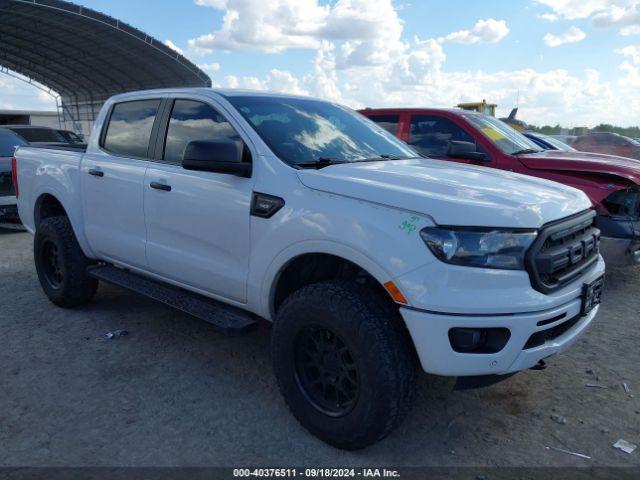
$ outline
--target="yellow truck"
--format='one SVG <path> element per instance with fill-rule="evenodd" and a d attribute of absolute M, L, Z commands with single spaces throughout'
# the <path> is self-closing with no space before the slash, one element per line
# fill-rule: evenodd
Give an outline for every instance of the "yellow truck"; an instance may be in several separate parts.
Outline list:
<path fill-rule="evenodd" d="M 483 98 L 482 102 L 473 102 L 461 103 L 457 105 L 457 107 L 466 110 L 470 111 L 474 111 L 496 117 L 495 116 L 495 111 L 498 105 L 488 103 Z"/>

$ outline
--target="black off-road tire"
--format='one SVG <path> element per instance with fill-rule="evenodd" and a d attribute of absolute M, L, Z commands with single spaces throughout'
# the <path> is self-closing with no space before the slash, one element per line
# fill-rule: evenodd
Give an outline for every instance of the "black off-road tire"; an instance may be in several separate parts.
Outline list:
<path fill-rule="evenodd" d="M 37 227 L 34 242 L 34 254 L 36 269 L 40 283 L 45 293 L 51 302 L 63 308 L 72 308 L 89 302 L 97 292 L 98 284 L 97 280 L 87 275 L 87 269 L 93 262 L 85 256 L 80 247 L 74 233 L 69 219 L 64 216 L 48 217 L 41 221 Z M 54 256 L 57 260 L 51 261 Z"/>
<path fill-rule="evenodd" d="M 289 296 L 279 308 L 272 333 L 271 350 L 273 366 L 280 390 L 289 408 L 301 424 L 313 434 L 327 443 L 341 449 L 354 450 L 366 447 L 382 439 L 401 423 L 411 407 L 418 369 L 415 352 L 398 311 L 370 290 L 353 282 L 337 281 L 319 283 L 304 287 Z M 342 395 L 342 402 L 351 406 L 347 408 L 338 401 L 335 410 L 346 410 L 337 413 L 332 406 L 328 411 L 318 404 L 326 405 L 322 394 L 313 389 L 318 381 L 306 381 L 307 377 L 320 370 L 328 379 L 342 378 L 341 373 L 333 376 L 324 369 L 328 355 L 322 354 L 321 368 L 305 370 L 309 358 L 318 358 L 315 353 L 307 355 L 308 349 L 299 346 L 309 339 L 309 331 L 315 339 L 307 343 L 315 348 L 317 338 L 325 329 L 335 334 L 322 334 L 348 349 L 347 360 L 351 359 L 357 370 L 357 381 L 339 382 L 340 388 L 344 385 L 353 389 L 352 383 L 357 384 L 357 399 L 347 402 Z M 342 353 L 337 358 L 345 358 Z"/>

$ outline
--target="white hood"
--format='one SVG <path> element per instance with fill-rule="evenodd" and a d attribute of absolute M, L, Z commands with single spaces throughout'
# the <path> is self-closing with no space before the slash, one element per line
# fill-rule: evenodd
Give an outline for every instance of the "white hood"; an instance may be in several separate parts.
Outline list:
<path fill-rule="evenodd" d="M 538 228 L 545 224 L 591 208 L 591 203 L 586 195 L 579 190 L 550 181 L 485 167 L 481 167 L 427 159 L 356 163 L 335 165 L 316 170 L 301 170 L 297 173 L 302 183 L 312 189 L 381 204 L 430 216 L 438 225 L 449 225 L 518 228 Z"/>

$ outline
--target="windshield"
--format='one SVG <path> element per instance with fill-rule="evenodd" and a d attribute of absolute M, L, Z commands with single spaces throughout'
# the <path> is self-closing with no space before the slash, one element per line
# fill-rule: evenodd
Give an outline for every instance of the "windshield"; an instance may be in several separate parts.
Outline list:
<path fill-rule="evenodd" d="M 389 158 L 412 158 L 420 156 L 413 149 L 356 112 L 331 103 L 317 100 L 280 97 L 256 96 L 229 96 L 228 100 L 247 120 L 273 152 L 281 159 L 291 165 L 313 162 L 322 159 L 353 162 L 385 156 Z"/>
<path fill-rule="evenodd" d="M 502 151 L 507 154 L 514 154 L 522 152 L 528 152 L 532 153 L 541 151 L 540 147 L 520 133 L 502 121 L 488 115 L 468 114 L 464 118 L 477 128 Z"/>
<path fill-rule="evenodd" d="M 68 143 L 66 139 L 56 130 L 45 128 L 29 128 L 11 128 L 29 143 Z"/>

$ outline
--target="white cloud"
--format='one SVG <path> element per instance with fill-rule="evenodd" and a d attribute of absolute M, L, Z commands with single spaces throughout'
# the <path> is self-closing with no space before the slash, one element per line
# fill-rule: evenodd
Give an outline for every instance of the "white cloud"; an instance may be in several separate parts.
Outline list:
<path fill-rule="evenodd" d="M 174 43 L 173 42 L 172 40 L 168 39 L 164 42 L 166 46 L 167 46 L 176 52 L 182 55 L 184 54 L 183 50 Z"/>
<path fill-rule="evenodd" d="M 227 0 L 195 0 L 196 5 L 209 7 L 218 9 L 222 9 L 226 8 L 227 2 Z"/>
<path fill-rule="evenodd" d="M 548 16 L 570 20 L 583 19 L 588 19 L 594 26 L 602 28 L 618 28 L 620 34 L 626 36 L 640 33 L 640 0 L 534 0 L 539 3 L 550 8 L 553 12 L 541 15 L 540 17 Z"/>
<path fill-rule="evenodd" d="M 391 0 L 338 0 L 334 3 L 326 5 L 317 0 L 196 0 L 197 4 L 224 10 L 222 25 L 217 31 L 189 40 L 190 51 L 194 54 L 206 54 L 218 50 L 228 51 L 247 50 L 269 53 L 279 53 L 289 49 L 317 49 L 324 58 L 328 58 L 328 50 L 324 44 L 330 42 L 332 66 L 338 70 L 345 70 L 388 65 L 399 59 L 415 62 L 425 54 L 424 47 L 416 43 L 412 46 L 402 40 L 403 24 Z M 510 31 L 505 20 L 479 19 L 471 29 L 457 31 L 438 40 L 443 43 L 451 42 L 469 44 L 500 42 Z"/>
<path fill-rule="evenodd" d="M 340 47 L 334 60 L 335 68 L 344 69 L 375 65 L 383 65 L 402 53 L 406 47 L 401 40 L 403 25 L 391 0 L 339 0 L 330 5 L 324 5 L 318 0 L 195 0 L 199 4 L 224 10 L 222 27 L 212 33 L 189 40 L 190 51 L 194 54 L 206 54 L 216 50 L 229 51 L 248 50 L 269 53 L 279 53 L 289 49 L 327 49 L 323 46 L 327 41 Z"/>
<path fill-rule="evenodd" d="M 624 82 L 624 88 L 637 90 L 640 86 L 640 45 L 630 45 L 614 51 L 616 53 L 622 55 L 625 59 L 619 68 L 623 73 L 624 76 L 620 79 L 620 83 Z M 625 105 L 629 112 L 635 112 L 640 106 L 640 101 L 636 95 L 629 98 L 629 105 Z"/>
<path fill-rule="evenodd" d="M 218 63 L 207 63 L 203 64 L 198 64 L 198 67 L 202 70 L 206 71 L 207 72 L 216 72 L 220 70 L 220 64 Z"/>
<path fill-rule="evenodd" d="M 190 40 L 189 45 L 193 54 L 204 54 L 219 50 L 225 51 L 256 50 L 268 53 L 278 53 L 292 48 L 318 49 L 325 40 L 340 43 L 342 50 L 338 66 L 380 64 L 386 62 L 404 48 L 400 39 L 403 25 L 391 0 L 338 0 L 333 4 L 325 5 L 317 0 L 196 0 L 197 4 L 224 10 L 222 26 L 216 31 Z M 470 44 L 499 42 L 510 32 L 505 20 L 479 19 L 472 29 L 460 30 L 443 37 L 441 41 Z"/>
<path fill-rule="evenodd" d="M 543 13 L 545 14 L 541 14 L 537 15 L 538 18 L 551 22 L 557 21 L 559 18 L 556 14 L 548 13 Z"/>
<path fill-rule="evenodd" d="M 505 20 L 497 20 L 490 18 L 486 20 L 478 20 L 471 30 L 462 30 L 451 33 L 443 38 L 444 41 L 448 42 L 468 44 L 485 43 L 497 43 L 507 36 L 510 31 Z"/>
<path fill-rule="evenodd" d="M 454 71 L 447 68 L 447 51 L 453 41 L 471 45 L 502 40 L 510 31 L 505 21 L 488 18 L 441 38 L 407 38 L 403 36 L 403 22 L 390 0 L 262 0 L 195 0 L 198 5 L 222 10 L 224 20 L 213 33 L 191 40 L 186 55 L 217 50 L 247 50 L 274 53 L 293 48 L 315 49 L 310 70 L 295 75 L 277 63 L 282 57 L 272 57 L 274 66 L 263 75 L 235 75 L 208 58 L 200 61 L 200 69 L 216 73 L 213 85 L 275 91 L 320 97 L 355 107 L 427 106 L 450 107 L 462 101 L 476 101 L 483 98 L 499 104 L 501 114 L 507 114 L 520 94 L 520 119 L 537 124 L 561 123 L 568 126 L 594 125 L 598 123 L 640 124 L 640 45 L 631 45 L 615 51 L 620 61 L 618 79 L 610 80 L 589 69 L 580 72 L 558 69 L 541 71 L 531 68 L 512 70 L 470 70 Z M 574 15 L 592 22 L 597 14 L 616 12 L 610 8 L 613 3 L 620 6 L 622 1 L 566 1 L 538 0 L 542 4 L 556 6 L 545 13 L 564 20 Z M 35 109 L 45 98 L 39 98 L 36 90 L 0 77 L 0 87 L 6 104 Z M 630 28 L 634 25 L 622 26 L 617 15 L 613 20 L 615 28 Z M 597 65 L 598 59 L 592 55 L 590 64 Z M 604 17 L 599 17 L 599 25 L 605 27 Z"/>
<path fill-rule="evenodd" d="M 283 71 L 271 71 L 264 78 L 250 77 L 226 77 L 224 86 L 239 88 L 255 88 L 310 95 L 343 103 L 354 108 L 419 106 L 450 107 L 462 101 L 473 101 L 484 98 L 499 104 L 504 115 L 515 105 L 516 97 L 520 96 L 520 118 L 534 124 L 562 124 L 568 126 L 592 126 L 602 122 L 620 124 L 636 124 L 640 122 L 640 114 L 631 114 L 621 117 L 619 112 L 640 112 L 640 103 L 636 93 L 640 83 L 640 46 L 626 47 L 617 52 L 627 59 L 620 66 L 623 76 L 614 81 L 604 81 L 597 70 L 589 69 L 573 74 L 563 69 L 540 71 L 530 68 L 511 71 L 447 71 L 443 44 L 434 39 L 420 40 L 415 38 L 403 54 L 387 65 L 381 66 L 374 65 L 344 69 L 337 68 L 336 59 L 342 53 L 326 41 L 316 54 L 313 72 L 298 78 Z"/>
<path fill-rule="evenodd" d="M 634 66 L 640 66 L 640 46 L 634 45 L 630 45 L 616 50 L 615 53 L 622 55 L 630 60 Z"/>
<path fill-rule="evenodd" d="M 27 109 L 51 111 L 56 111 L 56 103 L 54 97 L 46 92 L 32 85 L 30 85 L 16 78 L 0 74 L 0 91 L 3 95 L 0 95 L 0 109 Z"/>
<path fill-rule="evenodd" d="M 280 52 L 289 48 L 315 48 L 319 46 L 318 33 L 325 27 L 330 8 L 326 6 L 320 6 L 316 0 L 196 0 L 197 4 L 224 10 L 223 24 L 219 30 L 189 41 L 189 46 L 196 52 L 210 53 L 214 50 L 232 51 L 243 50 L 259 50 L 270 53 Z"/>
<path fill-rule="evenodd" d="M 520 116 L 526 121 L 539 124 L 560 122 L 568 126 L 594 125 L 601 122 L 620 123 L 640 123 L 640 106 L 636 100 L 640 76 L 628 53 L 622 53 L 621 79 L 614 81 L 603 80 L 597 71 L 590 69 L 572 73 L 563 69 L 544 71 L 528 68 L 511 71 L 451 71 L 447 69 L 446 48 L 453 42 L 469 45 L 501 41 L 510 32 L 506 21 L 491 18 L 478 20 L 473 27 L 457 31 L 439 38 L 403 39 L 403 23 L 390 0 L 339 0 L 332 2 L 317 0 L 243 0 L 195 0 L 200 4 L 224 11 L 222 26 L 212 33 L 193 40 L 189 47 L 199 51 L 228 50 L 247 50 L 274 53 L 293 48 L 316 49 L 311 71 L 297 76 L 283 69 L 272 68 L 265 76 L 226 76 L 218 81 L 220 86 L 268 90 L 310 95 L 335 101 L 354 107 L 429 106 L 450 107 L 460 102 L 486 98 L 499 104 L 504 114 L 508 113 L 520 94 Z M 540 0 L 543 4 L 557 7 L 543 14 L 546 20 L 592 17 L 607 10 L 607 0 L 564 1 Z M 576 28 L 547 39 L 553 45 L 584 39 L 584 32 Z M 637 114 L 620 116 L 632 103 Z"/>
<path fill-rule="evenodd" d="M 558 47 L 565 44 L 572 43 L 576 43 L 580 42 L 586 38 L 586 33 L 577 27 L 573 26 L 569 30 L 559 35 L 552 34 L 550 33 L 544 36 L 544 41 L 547 46 L 552 47 Z"/>
<path fill-rule="evenodd" d="M 605 11 L 609 8 L 618 4 L 625 4 L 632 3 L 627 0 L 535 0 L 536 2 L 552 9 L 555 15 L 561 18 L 571 20 L 588 18 L 598 12 Z"/>
<path fill-rule="evenodd" d="M 640 35 L 640 25 L 632 25 L 630 26 L 621 28 L 619 33 L 623 36 L 625 36 Z"/>
<path fill-rule="evenodd" d="M 231 88 L 237 88 L 255 90 L 266 90 L 276 92 L 300 95 L 309 95 L 308 91 L 301 87 L 301 82 L 290 73 L 276 69 L 272 69 L 263 80 L 253 76 L 238 77 L 233 75 L 226 76 L 224 86 Z"/>

